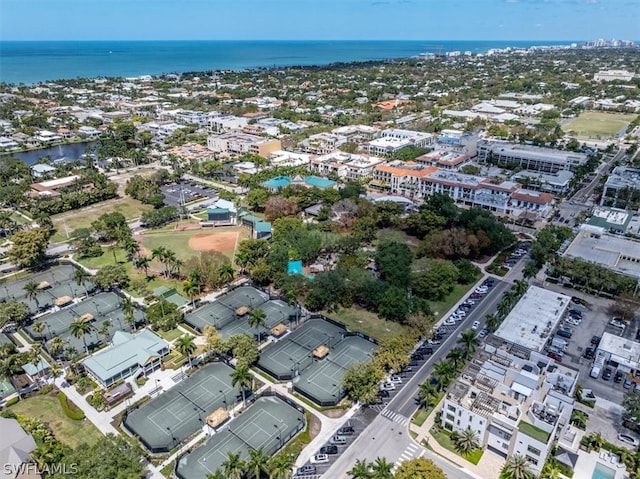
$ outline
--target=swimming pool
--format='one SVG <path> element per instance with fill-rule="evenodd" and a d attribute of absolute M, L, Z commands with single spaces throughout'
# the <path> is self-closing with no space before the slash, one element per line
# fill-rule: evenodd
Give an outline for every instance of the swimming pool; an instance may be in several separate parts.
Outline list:
<path fill-rule="evenodd" d="M 592 477 L 592 479 L 615 479 L 615 470 L 612 469 L 600 463 L 596 463 Z"/>

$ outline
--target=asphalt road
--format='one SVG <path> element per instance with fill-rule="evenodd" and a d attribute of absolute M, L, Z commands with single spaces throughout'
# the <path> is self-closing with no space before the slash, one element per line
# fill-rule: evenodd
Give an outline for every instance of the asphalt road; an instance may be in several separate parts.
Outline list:
<path fill-rule="evenodd" d="M 383 456 L 389 461 L 395 463 L 399 460 L 403 460 L 424 455 L 435 462 L 450 479 L 471 479 L 472 476 L 455 465 L 416 445 L 407 434 L 407 423 L 418 407 L 415 399 L 418 393 L 419 385 L 429 377 L 435 363 L 446 356 L 449 351 L 456 345 L 459 334 L 471 326 L 475 320 L 481 322 L 480 330 L 484 325 L 486 315 L 493 313 L 502 296 L 511 286 L 511 282 L 497 281 L 483 299 L 464 320 L 453 333 L 449 334 L 436 351 L 390 400 L 382 412 L 338 458 L 323 476 L 330 478 L 348 478 L 347 473 L 358 458 L 373 461 L 378 457 Z"/>

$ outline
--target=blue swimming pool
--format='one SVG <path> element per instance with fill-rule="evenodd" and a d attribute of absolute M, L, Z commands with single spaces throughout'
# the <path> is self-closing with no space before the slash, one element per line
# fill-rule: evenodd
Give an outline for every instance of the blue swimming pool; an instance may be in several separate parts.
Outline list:
<path fill-rule="evenodd" d="M 592 479 L 615 479 L 615 470 L 612 469 L 600 463 L 596 463 L 592 477 Z"/>

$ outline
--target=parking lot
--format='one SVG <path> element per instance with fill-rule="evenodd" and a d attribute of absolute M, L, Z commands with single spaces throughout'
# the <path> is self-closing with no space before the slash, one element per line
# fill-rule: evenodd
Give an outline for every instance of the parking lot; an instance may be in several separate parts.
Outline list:
<path fill-rule="evenodd" d="M 161 187 L 161 190 L 165 197 L 164 203 L 169 206 L 176 206 L 189 203 L 194 201 L 214 198 L 218 196 L 217 192 L 210 188 L 197 185 L 190 183 L 170 183 Z"/>

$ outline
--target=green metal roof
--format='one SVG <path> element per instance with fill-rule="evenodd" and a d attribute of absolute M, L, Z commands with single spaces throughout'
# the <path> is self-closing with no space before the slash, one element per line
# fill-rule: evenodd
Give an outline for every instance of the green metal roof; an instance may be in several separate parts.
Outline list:
<path fill-rule="evenodd" d="M 264 222 L 262 221 L 256 224 L 255 223 L 255 228 L 256 232 L 271 232 L 271 223 L 269 222 Z"/>

